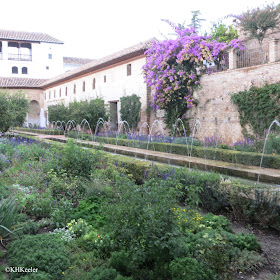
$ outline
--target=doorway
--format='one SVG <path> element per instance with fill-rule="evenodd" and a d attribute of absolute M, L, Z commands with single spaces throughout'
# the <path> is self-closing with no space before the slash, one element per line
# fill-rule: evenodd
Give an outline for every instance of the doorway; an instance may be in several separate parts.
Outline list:
<path fill-rule="evenodd" d="M 111 101 L 109 102 L 110 104 L 110 130 L 115 131 L 117 131 L 118 127 L 118 114 L 117 105 L 117 101 Z"/>

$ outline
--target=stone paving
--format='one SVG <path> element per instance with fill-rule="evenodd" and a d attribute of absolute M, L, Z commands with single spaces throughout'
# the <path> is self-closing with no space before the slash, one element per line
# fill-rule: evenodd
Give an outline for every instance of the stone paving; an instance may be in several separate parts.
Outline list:
<path fill-rule="evenodd" d="M 102 144 L 104 150 L 108 152 L 125 155 L 137 158 L 174 165 L 191 167 L 192 168 L 197 168 L 201 170 L 212 171 L 216 171 L 220 173 L 225 174 L 232 176 L 244 178 L 257 181 L 259 175 L 260 182 L 267 182 L 276 184 L 280 184 L 280 170 L 276 169 L 264 168 L 260 168 L 257 166 L 249 166 L 240 164 L 236 164 L 215 160 L 206 159 L 202 158 L 192 157 L 174 154 L 142 149 L 123 146 L 119 146 L 108 144 Z M 21 134 L 31 135 L 36 137 L 40 139 L 46 139 L 65 142 L 67 138 L 64 137 L 64 135 L 51 135 L 39 134 L 28 132 L 18 131 L 14 130 L 14 132 Z M 91 141 L 77 140 L 82 144 L 90 145 L 94 147 L 100 145 L 100 143 Z"/>

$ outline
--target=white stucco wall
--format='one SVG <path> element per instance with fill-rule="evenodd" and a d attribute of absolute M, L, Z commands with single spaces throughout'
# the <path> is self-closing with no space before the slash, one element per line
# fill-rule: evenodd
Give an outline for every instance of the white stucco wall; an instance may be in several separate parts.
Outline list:
<path fill-rule="evenodd" d="M 47 79 L 63 73 L 63 44 L 45 43 L 31 43 L 31 47 L 32 61 L 27 61 L 9 60 L 8 57 L 9 50 L 8 47 L 8 41 L 2 41 L 2 59 L 0 59 L 0 77 L 13 77 L 32 78 L 36 78 Z M 12 74 L 12 67 L 14 66 L 18 67 L 18 74 Z M 28 70 L 28 74 L 22 74 L 22 67 L 27 67 Z M 52 59 L 49 59 L 48 54 L 52 54 Z M 49 69 L 45 69 L 48 65 Z M 25 43 L 30 43 L 29 41 Z"/>
<path fill-rule="evenodd" d="M 142 110 L 146 109 L 147 97 L 147 87 L 143 80 L 142 67 L 145 63 L 146 59 L 142 54 L 142 56 L 134 59 L 125 61 L 117 65 L 113 65 L 109 68 L 103 69 L 83 77 L 79 77 L 73 80 L 48 88 L 44 90 L 45 98 L 45 109 L 47 112 L 48 106 L 63 103 L 67 106 L 70 103 L 76 101 L 81 101 L 90 100 L 97 97 L 102 97 L 107 105 L 111 101 L 119 101 L 120 97 L 128 95 L 135 94 L 141 97 Z M 131 63 L 131 75 L 127 77 L 127 65 Z M 95 89 L 93 89 L 93 79 L 96 79 Z M 76 84 L 76 94 L 73 93 L 74 84 Z M 83 83 L 85 81 L 85 90 L 83 93 Z M 120 109 L 120 102 L 118 102 L 118 112 Z M 67 86 L 67 96 L 65 96 L 65 90 Z M 106 74 L 106 83 L 104 83 L 104 77 Z M 57 93 L 54 99 L 54 91 Z M 118 119 L 120 122 L 120 115 L 118 114 Z M 59 94 L 61 88 L 61 98 Z"/>

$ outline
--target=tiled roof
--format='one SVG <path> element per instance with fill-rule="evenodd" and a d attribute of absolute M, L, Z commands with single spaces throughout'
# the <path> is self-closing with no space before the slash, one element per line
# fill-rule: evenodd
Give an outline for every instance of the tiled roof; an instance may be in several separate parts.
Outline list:
<path fill-rule="evenodd" d="M 93 61 L 96 61 L 96 59 L 88 59 L 84 58 L 70 57 L 63 57 L 63 60 L 64 64 L 70 64 L 81 65 L 86 64 Z"/>
<path fill-rule="evenodd" d="M 42 87 L 48 87 L 56 84 L 62 82 L 69 80 L 67 79 L 75 78 L 80 76 L 91 72 L 114 64 L 125 60 L 130 59 L 139 55 L 144 54 L 145 51 L 151 47 L 152 42 L 156 40 L 155 38 L 151 39 L 128 48 L 122 50 L 111 55 L 105 57 L 86 64 L 82 66 L 62 74 L 48 80 L 42 84 Z"/>
<path fill-rule="evenodd" d="M 63 42 L 49 35 L 44 33 L 28 32 L 21 31 L 1 30 L 0 28 L 0 39 L 13 40 L 25 41 L 34 42 L 43 42 L 52 43 L 63 44 Z"/>
<path fill-rule="evenodd" d="M 9 77 L 0 77 L 0 88 L 41 88 L 41 84 L 47 80 L 44 79 L 37 79 L 27 78 Z"/>

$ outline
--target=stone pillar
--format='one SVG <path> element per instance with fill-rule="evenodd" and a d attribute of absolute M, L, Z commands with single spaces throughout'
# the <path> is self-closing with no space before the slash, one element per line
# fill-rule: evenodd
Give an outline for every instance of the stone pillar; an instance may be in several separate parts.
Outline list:
<path fill-rule="evenodd" d="M 236 69 L 237 67 L 237 57 L 236 53 L 233 53 L 235 52 L 231 49 L 229 52 L 229 69 Z"/>
<path fill-rule="evenodd" d="M 279 59 L 278 54 L 278 45 L 279 39 L 271 38 L 269 42 L 269 62 L 275 62 Z"/>
<path fill-rule="evenodd" d="M 6 41 L 2 41 L 2 59 L 4 60 L 8 60 L 8 42 Z"/>

